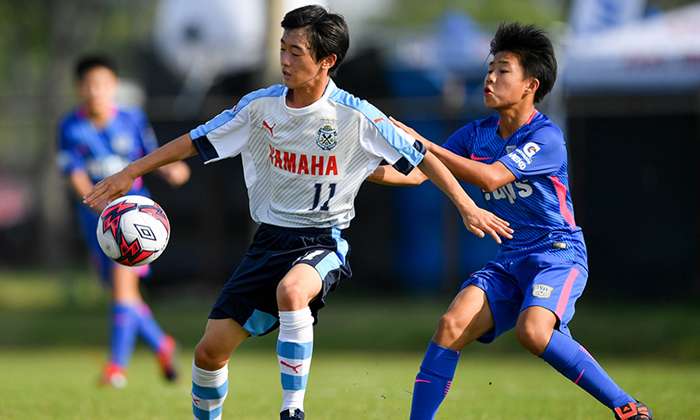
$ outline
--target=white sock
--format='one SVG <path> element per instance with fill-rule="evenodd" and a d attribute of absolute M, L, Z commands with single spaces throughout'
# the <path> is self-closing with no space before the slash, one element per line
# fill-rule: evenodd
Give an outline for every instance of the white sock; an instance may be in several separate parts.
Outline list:
<path fill-rule="evenodd" d="M 192 371 L 192 380 L 193 384 L 191 392 L 194 420 L 221 420 L 222 407 L 228 391 L 228 364 L 216 371 L 207 371 L 196 366 L 193 360 Z"/>
<path fill-rule="evenodd" d="M 313 347 L 313 318 L 310 307 L 295 311 L 279 311 L 280 324 L 277 351 L 283 390 L 283 401 L 281 411 L 297 408 L 303 411 L 303 405 L 307 382 Z"/>

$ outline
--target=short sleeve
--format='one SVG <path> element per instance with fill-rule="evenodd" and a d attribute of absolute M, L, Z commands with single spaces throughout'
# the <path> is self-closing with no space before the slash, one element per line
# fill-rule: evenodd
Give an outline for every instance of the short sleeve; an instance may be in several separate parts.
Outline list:
<path fill-rule="evenodd" d="M 528 176 L 552 174 L 558 171 L 562 164 L 566 156 L 566 148 L 561 131 L 553 126 L 546 126 L 536 130 L 526 141 L 511 152 L 499 159 L 518 179 Z"/>
<path fill-rule="evenodd" d="M 151 124 L 143 110 L 137 107 L 134 111 L 134 115 L 141 139 L 145 155 L 155 151 L 158 147 L 158 142 Z"/>
<path fill-rule="evenodd" d="M 192 130 L 190 135 L 199 155 L 206 164 L 212 162 L 236 156 L 245 148 L 249 140 L 250 129 L 249 124 L 250 115 L 248 106 L 241 109 L 237 107 L 223 112 L 208 122 Z"/>
<path fill-rule="evenodd" d="M 62 121 L 59 125 L 57 131 L 57 135 L 58 149 L 56 159 L 57 167 L 62 174 L 68 174 L 76 170 L 85 168 L 85 163 L 83 158 L 78 154 L 74 143 L 71 139 L 70 134 L 67 129 L 67 125 L 65 121 Z"/>

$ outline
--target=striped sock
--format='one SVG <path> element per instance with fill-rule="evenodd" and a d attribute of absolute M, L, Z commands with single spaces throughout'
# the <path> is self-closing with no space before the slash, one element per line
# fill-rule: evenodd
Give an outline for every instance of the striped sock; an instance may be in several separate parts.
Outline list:
<path fill-rule="evenodd" d="M 555 330 L 546 349 L 540 357 L 562 374 L 602 403 L 611 409 L 618 407 L 635 400 L 623 391 L 610 377 L 584 347 L 567 335 Z"/>
<path fill-rule="evenodd" d="M 415 381 L 413 397 L 411 409 L 410 420 L 430 420 L 434 419 L 440 405 L 446 396 L 454 376 L 461 352 L 449 349 L 441 346 L 431 341 L 425 355 L 418 374 Z"/>
<path fill-rule="evenodd" d="M 222 407 L 228 391 L 228 364 L 216 371 L 206 371 L 196 366 L 193 361 L 192 374 L 192 382 L 193 382 L 191 394 L 194 419 L 199 420 L 220 420 L 222 413 Z"/>
<path fill-rule="evenodd" d="M 310 307 L 295 311 L 279 311 L 280 324 L 277 349 L 283 392 L 283 403 L 280 411 L 297 408 L 303 411 L 303 405 L 313 348 L 313 318 Z"/>

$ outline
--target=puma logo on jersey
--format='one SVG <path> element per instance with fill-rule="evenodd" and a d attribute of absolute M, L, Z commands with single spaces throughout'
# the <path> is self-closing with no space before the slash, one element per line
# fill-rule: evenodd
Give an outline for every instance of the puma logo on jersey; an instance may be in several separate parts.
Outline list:
<path fill-rule="evenodd" d="M 490 193 L 484 193 L 484 198 L 488 201 L 492 199 L 498 200 L 507 199 L 512 205 L 518 197 L 525 198 L 531 195 L 534 189 L 528 184 L 528 180 L 521 180 L 520 182 L 516 181 L 510 183 Z"/>
<path fill-rule="evenodd" d="M 270 151 L 269 155 L 271 164 L 276 167 L 285 171 L 297 174 L 316 175 L 338 175 L 338 166 L 336 156 L 322 156 L 299 154 L 283 151 L 276 149 L 271 145 L 269 145 Z"/>
<path fill-rule="evenodd" d="M 276 125 L 276 123 L 271 126 L 265 121 L 263 119 L 262 125 L 270 131 L 272 137 L 273 136 L 274 136 L 273 130 Z"/>
<path fill-rule="evenodd" d="M 386 121 L 383 117 L 381 118 L 375 119 L 374 122 L 375 124 L 380 122 L 382 121 Z"/>

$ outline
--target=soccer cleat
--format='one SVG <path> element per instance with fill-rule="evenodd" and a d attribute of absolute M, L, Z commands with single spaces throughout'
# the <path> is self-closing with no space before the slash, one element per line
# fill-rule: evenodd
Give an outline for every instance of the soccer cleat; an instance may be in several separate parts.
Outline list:
<path fill-rule="evenodd" d="M 165 335 L 164 342 L 157 353 L 157 359 L 160 366 L 166 379 L 170 382 L 176 381 L 178 376 L 177 371 L 177 360 L 178 346 L 174 339 L 170 335 Z"/>
<path fill-rule="evenodd" d="M 637 402 L 631 402 L 622 406 L 618 407 L 613 410 L 615 415 L 615 420 L 653 420 L 653 415 L 650 409 L 644 404 L 640 402 L 636 401 Z"/>
<path fill-rule="evenodd" d="M 121 389 L 127 387 L 127 373 L 125 369 L 119 365 L 113 362 L 110 362 L 106 364 L 102 374 L 101 385 L 104 387 L 111 387 Z"/>
<path fill-rule="evenodd" d="M 303 411 L 299 409 L 291 409 L 291 408 L 287 410 L 283 410 L 280 414 L 280 419 L 283 420 L 303 420 L 305 419 L 305 415 Z"/>

